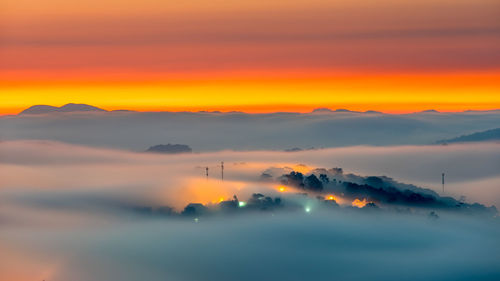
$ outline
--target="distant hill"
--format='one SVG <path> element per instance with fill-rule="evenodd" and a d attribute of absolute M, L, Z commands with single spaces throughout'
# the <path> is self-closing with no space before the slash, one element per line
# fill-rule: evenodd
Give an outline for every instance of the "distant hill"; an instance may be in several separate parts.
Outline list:
<path fill-rule="evenodd" d="M 160 153 L 170 154 L 187 153 L 191 153 L 192 149 L 187 145 L 179 144 L 168 144 L 164 145 L 160 144 L 161 145 L 157 145 L 149 147 L 146 151 L 147 152 Z"/>
<path fill-rule="evenodd" d="M 43 114 L 53 113 L 84 112 L 103 112 L 107 111 L 100 108 L 85 104 L 80 104 L 68 103 L 68 104 L 58 107 L 46 105 L 34 105 L 24 110 L 19 114 Z"/>
<path fill-rule="evenodd" d="M 316 108 L 310 113 L 319 113 L 323 114 L 328 113 L 361 113 L 358 111 L 353 111 L 346 109 L 340 109 L 332 110 L 328 108 Z"/>
<path fill-rule="evenodd" d="M 310 113 L 333 113 L 334 111 L 328 108 L 316 108 Z"/>
<path fill-rule="evenodd" d="M 438 141 L 438 143 L 448 143 L 469 142 L 494 141 L 500 141 L 500 128 L 495 128 L 497 129 L 493 129 L 485 131 L 475 133 L 467 135 L 462 135 L 462 136 L 450 139 Z"/>
<path fill-rule="evenodd" d="M 353 111 L 346 109 L 336 109 L 335 112 L 343 112 L 354 113 L 358 113 L 360 112 L 354 111 Z"/>
<path fill-rule="evenodd" d="M 150 145 L 172 143 L 185 143 L 181 140 L 189 140 L 189 145 L 196 151 L 241 150 L 279 150 L 296 147 L 305 149 L 311 147 L 322 148 L 363 145 L 380 146 L 432 144 L 441 140 L 500 127 L 500 112 L 450 113 L 425 114 L 421 113 L 389 114 L 349 113 L 330 113 L 320 114 L 284 112 L 251 114 L 247 113 L 156 112 L 86 112 L 42 114 L 21 114 L 9 117 L 0 115 L 0 134 L 2 139 L 43 139 L 91 146 L 120 148 L 136 151 L 145 151 Z"/>

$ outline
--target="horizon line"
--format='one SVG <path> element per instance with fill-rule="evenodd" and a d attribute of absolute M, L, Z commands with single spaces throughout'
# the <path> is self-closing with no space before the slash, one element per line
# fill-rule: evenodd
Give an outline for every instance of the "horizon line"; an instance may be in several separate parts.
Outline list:
<path fill-rule="evenodd" d="M 56 106 L 44 104 L 36 104 L 22 109 L 16 108 L 16 111 L 8 112 L 2 112 L 0 109 L 0 116 L 5 116 L 20 115 L 26 110 L 38 106 L 44 106 L 53 107 L 57 109 L 67 105 L 81 105 L 95 107 L 96 111 L 81 111 L 77 110 L 68 112 L 58 112 L 38 113 L 41 115 L 55 113 L 110 113 L 114 112 L 145 113 L 219 113 L 223 114 L 232 113 L 257 114 L 290 113 L 302 114 L 319 113 L 377 113 L 393 115 L 398 115 L 431 112 L 440 113 L 455 113 L 478 112 L 500 111 L 500 108 L 467 109 L 459 110 L 446 110 L 433 108 L 409 110 L 380 110 L 370 109 L 362 110 L 345 107 L 332 108 L 327 106 L 320 106 L 316 107 L 312 106 L 286 105 L 276 106 L 268 105 L 254 106 L 234 106 L 234 109 L 230 109 L 226 106 L 218 106 L 196 109 L 189 109 L 189 107 L 176 109 L 174 108 L 168 109 L 168 105 L 162 108 L 145 108 L 142 110 L 137 108 L 131 109 L 124 108 L 117 106 L 95 106 L 90 104 L 71 102 L 60 106 Z M 274 107 L 277 109 L 266 109 L 264 108 L 271 108 Z M 304 108 L 304 110 L 298 110 L 298 108 Z M 242 109 L 246 107 L 247 110 Z"/>

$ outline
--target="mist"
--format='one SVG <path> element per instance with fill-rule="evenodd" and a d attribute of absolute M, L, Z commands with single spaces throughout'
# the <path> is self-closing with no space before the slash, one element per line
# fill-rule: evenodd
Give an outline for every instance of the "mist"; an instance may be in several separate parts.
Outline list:
<path fill-rule="evenodd" d="M 409 146 L 375 147 L 363 146 L 289 152 L 258 151 L 244 152 L 227 151 L 174 155 L 162 155 L 85 147 L 47 141 L 11 141 L 0 143 L 0 191 L 5 192 L 33 189 L 45 192 L 50 191 L 71 191 L 96 192 L 100 194 L 104 191 L 121 196 L 131 192 L 133 199 L 154 200 L 179 206 L 191 202 L 195 199 L 209 202 L 222 197 L 227 198 L 244 190 L 249 194 L 253 191 L 263 192 L 273 188 L 260 181 L 260 174 L 271 167 L 309 170 L 315 168 L 325 168 L 342 167 L 346 173 L 353 173 L 365 176 L 388 176 L 398 181 L 413 184 L 434 190 L 438 193 L 455 197 L 466 196 L 469 201 L 475 201 L 489 205 L 500 205 L 500 153 L 499 144 L 493 143 L 471 144 L 459 144 L 444 146 Z M 220 182 L 220 161 L 225 161 L 225 178 L 224 185 Z M 441 189 L 441 172 L 446 173 L 446 182 L 444 194 Z M 205 167 L 209 167 L 209 179 L 205 180 Z"/>
<path fill-rule="evenodd" d="M 498 241 L 500 227 L 498 222 L 449 217 L 434 222 L 422 217 L 360 214 L 327 213 L 291 214 L 280 213 L 238 217 L 230 217 L 199 221 L 143 220 L 139 221 L 88 223 L 67 223 L 63 226 L 25 226 L 3 225 L 0 231 L 1 241 L 8 241 L 0 255 L 4 262 L 0 266 L 2 273 L 0 280 L 12 280 L 13 275 L 18 280 L 181 280 L 316 280 L 357 280 L 361 279 L 384 280 L 499 280 L 500 272 L 497 266 L 500 259 L 500 245 Z"/>
<path fill-rule="evenodd" d="M 283 150 L 296 147 L 306 149 L 313 147 L 320 148 L 360 145 L 384 146 L 399 145 L 427 145 L 466 134 L 497 128 L 500 121 L 500 115 L 498 111 L 450 113 L 429 112 L 397 115 L 377 113 L 331 112 L 293 113 L 249 114 L 238 112 L 227 113 L 205 112 L 115 112 L 29 115 L 6 116 L 0 117 L 0 140 L 9 140 L 43 139 L 90 146 L 126 149 L 136 151 L 144 151 L 152 145 L 175 143 L 189 145 L 195 152 L 227 150 Z"/>
<path fill-rule="evenodd" d="M 361 146 L 292 152 L 260 151 L 226 151 L 171 155 L 144 153 L 80 146 L 50 141 L 0 141 L 0 238 L 1 280 L 128 280 L 301 280 L 362 279 L 385 280 L 497 280 L 500 276 L 497 265 L 500 261 L 500 225 L 497 219 L 438 212 L 438 219 L 419 213 L 394 213 L 353 208 L 327 209 L 308 201 L 311 211 L 300 208 L 289 211 L 264 211 L 227 215 L 196 217 L 176 217 L 144 215 L 144 206 L 153 206 L 157 211 L 169 206 L 180 212 L 190 202 L 213 204 L 236 195 L 243 200 L 256 193 L 280 197 L 293 203 L 294 193 L 281 193 L 275 188 L 278 183 L 261 181 L 263 171 L 310 171 L 315 168 L 342 167 L 347 174 L 388 176 L 398 181 L 430 188 L 441 194 L 440 173 L 445 170 L 447 177 L 445 195 L 457 198 L 465 194 L 468 202 L 500 205 L 499 144 L 491 143 L 438 146 L 399 146 L 381 147 Z M 225 181 L 220 180 L 220 160 L 225 162 Z M 209 167 L 209 178 L 205 177 L 205 167 Z"/>

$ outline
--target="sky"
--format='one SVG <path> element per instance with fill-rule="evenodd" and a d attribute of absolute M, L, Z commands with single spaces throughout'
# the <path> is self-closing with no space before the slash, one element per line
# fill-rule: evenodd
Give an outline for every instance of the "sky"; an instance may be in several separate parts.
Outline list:
<path fill-rule="evenodd" d="M 273 1 L 208 1 L 110 0 L 64 1 L 4 0 L 0 5 L 0 114 L 16 113 L 33 104 L 62 105 L 69 102 L 87 103 L 107 109 L 130 109 L 143 111 L 174 110 L 210 110 L 258 112 L 289 111 L 307 112 L 317 107 L 346 108 L 354 110 L 377 110 L 387 112 L 409 112 L 430 109 L 445 111 L 480 110 L 500 108 L 500 22 L 500 4 L 496 0 L 420 1 L 345 1 L 305 0 Z"/>

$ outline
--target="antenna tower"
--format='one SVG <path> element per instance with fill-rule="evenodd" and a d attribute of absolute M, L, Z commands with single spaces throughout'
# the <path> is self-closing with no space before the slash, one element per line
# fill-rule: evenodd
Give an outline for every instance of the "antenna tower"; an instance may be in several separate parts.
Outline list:
<path fill-rule="evenodd" d="M 224 163 L 222 160 L 221 165 L 221 179 L 223 182 L 224 178 Z"/>
<path fill-rule="evenodd" d="M 444 193 L 445 178 L 445 173 L 442 173 L 442 192 Z"/>

